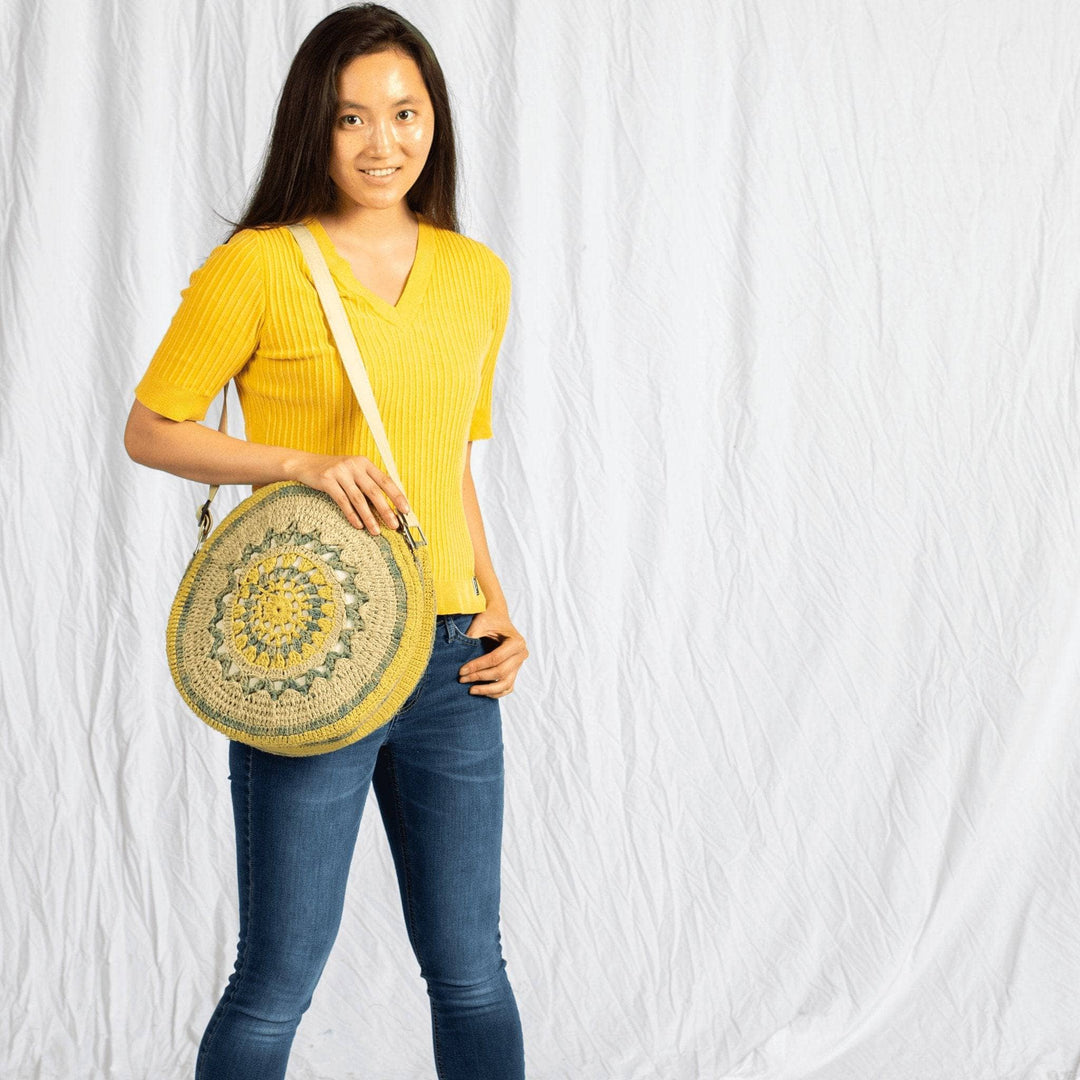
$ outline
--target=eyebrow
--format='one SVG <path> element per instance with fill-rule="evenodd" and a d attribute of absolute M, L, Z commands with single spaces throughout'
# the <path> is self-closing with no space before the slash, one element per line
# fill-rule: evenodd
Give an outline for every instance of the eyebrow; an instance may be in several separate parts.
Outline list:
<path fill-rule="evenodd" d="M 343 101 L 338 103 L 338 108 L 366 109 L 370 107 L 350 101 Z M 393 103 L 393 107 L 409 104 L 419 104 L 418 99 L 410 96 L 401 99 Z"/>

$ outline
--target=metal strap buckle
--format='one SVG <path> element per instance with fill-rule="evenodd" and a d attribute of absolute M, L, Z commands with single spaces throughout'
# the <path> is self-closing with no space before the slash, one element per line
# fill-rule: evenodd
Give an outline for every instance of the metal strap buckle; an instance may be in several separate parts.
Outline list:
<path fill-rule="evenodd" d="M 427 545 L 427 540 L 425 535 L 419 524 L 412 526 L 402 519 L 401 524 L 404 538 L 410 549 L 414 553 L 416 548 Z M 412 534 L 413 528 L 419 535 L 419 541 Z"/>
<path fill-rule="evenodd" d="M 211 500 L 209 498 L 197 512 L 198 537 L 195 552 L 196 554 L 206 540 L 213 526 L 213 520 L 209 509 Z"/>

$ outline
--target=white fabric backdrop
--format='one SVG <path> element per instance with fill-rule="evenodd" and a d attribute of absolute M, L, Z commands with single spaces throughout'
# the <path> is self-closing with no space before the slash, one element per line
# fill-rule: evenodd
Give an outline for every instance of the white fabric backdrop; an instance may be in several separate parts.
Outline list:
<path fill-rule="evenodd" d="M 495 440 L 477 448 L 476 472 L 496 566 L 533 653 L 503 711 L 508 766 L 502 938 L 525 1029 L 529 1080 L 1066 1080 L 1080 1065 L 1080 888 L 1076 732 L 1080 691 L 1080 397 L 1076 377 L 1080 232 L 1080 8 L 1063 0 L 771 0 L 675 4 L 661 0 L 401 0 L 441 56 L 453 94 L 462 152 L 464 227 L 509 262 L 515 297 L 495 383 Z M 167 606 L 189 550 L 198 486 L 131 464 L 121 444 L 132 389 L 179 301 L 179 289 L 225 231 L 212 212 L 235 215 L 254 176 L 287 63 L 306 31 L 335 5 L 317 1 L 8 0 L 2 10 L 0 398 L 0 707 L 3 711 L 0 1072 L 4 1078 L 183 1078 L 233 959 L 237 918 L 225 740 L 188 715 L 172 687 L 161 647 Z M 428 1001 L 405 935 L 385 837 L 369 799 L 340 940 L 296 1041 L 291 1078 L 431 1078 Z"/>

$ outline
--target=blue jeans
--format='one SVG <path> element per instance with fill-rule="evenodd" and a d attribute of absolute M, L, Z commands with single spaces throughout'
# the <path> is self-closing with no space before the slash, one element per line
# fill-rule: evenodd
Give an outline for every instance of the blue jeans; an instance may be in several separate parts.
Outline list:
<path fill-rule="evenodd" d="M 196 1067 L 196 1080 L 281 1080 L 300 1018 L 309 1005 L 339 927 L 349 868 L 369 785 L 373 784 L 395 865 L 407 932 L 430 998 L 435 1066 L 439 1080 L 524 1080 L 523 1040 L 517 1005 L 505 969 L 499 930 L 500 868 L 504 772 L 499 700 L 469 693 L 469 683 L 458 683 L 458 668 L 494 645 L 490 640 L 466 637 L 471 614 L 438 616 L 432 657 L 417 687 L 391 721 L 350 746 L 322 755 L 293 759 L 230 742 L 230 776 L 237 842 L 240 931 L 236 967 L 203 1035 Z"/>

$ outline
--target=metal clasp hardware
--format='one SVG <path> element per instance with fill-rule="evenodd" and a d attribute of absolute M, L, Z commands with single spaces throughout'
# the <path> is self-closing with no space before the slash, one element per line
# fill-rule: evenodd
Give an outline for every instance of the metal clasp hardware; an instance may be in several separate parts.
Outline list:
<path fill-rule="evenodd" d="M 197 512 L 198 539 L 194 554 L 198 552 L 202 545 L 206 540 L 213 526 L 213 520 L 209 509 L 211 500 L 209 498 Z"/>
<path fill-rule="evenodd" d="M 404 538 L 410 549 L 410 551 L 414 551 L 418 547 L 427 545 L 427 540 L 425 535 L 419 524 L 415 526 L 411 526 L 402 519 L 402 529 Z M 412 536 L 412 528 L 419 534 L 419 541 Z"/>

